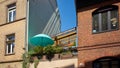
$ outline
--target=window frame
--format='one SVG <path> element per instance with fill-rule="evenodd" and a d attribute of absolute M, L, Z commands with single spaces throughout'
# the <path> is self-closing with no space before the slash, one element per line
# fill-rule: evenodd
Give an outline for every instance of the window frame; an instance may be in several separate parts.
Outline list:
<path fill-rule="evenodd" d="M 8 53 L 8 44 L 13 44 L 14 44 L 14 47 L 15 47 L 15 33 L 11 33 L 13 34 L 9 34 L 4 37 L 6 37 L 5 44 L 6 42 L 5 47 L 5 55 L 14 55 L 15 54 L 15 50 L 13 49 L 16 49 L 11 47 L 13 46 L 11 45 L 10 46 L 10 53 Z M 11 36 L 14 36 L 14 40 L 7 40 L 9 36 L 10 37 Z"/>
<path fill-rule="evenodd" d="M 12 22 L 16 20 L 16 3 L 14 3 L 7 6 L 7 21 L 8 23 Z M 11 12 L 11 18 L 10 18 L 9 14 L 10 15 Z M 14 15 L 14 10 L 15 12 L 15 18 Z M 11 19 L 11 20 L 10 21 L 10 19 Z"/>
<path fill-rule="evenodd" d="M 110 5 L 103 7 L 99 8 L 92 12 L 92 34 L 102 33 L 107 32 L 118 30 L 119 30 L 119 11 L 118 6 L 114 5 Z M 111 15 L 111 11 L 116 11 L 117 9 L 117 14 L 116 19 L 117 17 L 117 22 L 118 22 L 116 26 L 116 29 L 112 29 L 111 25 L 111 21 L 110 21 L 112 17 Z M 102 21 L 101 23 L 102 19 L 102 16 L 101 18 L 102 14 L 103 13 L 107 13 L 107 28 L 109 29 L 105 30 L 102 30 Z M 94 16 L 97 15 L 98 15 L 98 31 L 94 32 L 94 26 L 95 28 L 94 24 L 93 20 L 94 22 Z"/>

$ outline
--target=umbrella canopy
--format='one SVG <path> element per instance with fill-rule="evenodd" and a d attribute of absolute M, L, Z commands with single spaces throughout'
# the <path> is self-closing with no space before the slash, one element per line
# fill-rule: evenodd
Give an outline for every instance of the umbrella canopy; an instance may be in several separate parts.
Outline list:
<path fill-rule="evenodd" d="M 30 39 L 30 43 L 35 46 L 42 46 L 53 45 L 54 43 L 54 42 L 51 37 L 45 34 L 39 34 L 34 36 Z"/>

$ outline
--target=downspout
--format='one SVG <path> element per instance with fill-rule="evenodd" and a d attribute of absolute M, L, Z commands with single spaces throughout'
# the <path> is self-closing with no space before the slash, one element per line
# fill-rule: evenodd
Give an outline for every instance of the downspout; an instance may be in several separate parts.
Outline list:
<path fill-rule="evenodd" d="M 26 18 L 25 31 L 25 52 L 28 52 L 28 31 L 29 19 L 29 0 L 27 0 L 26 5 L 27 5 L 26 8 Z"/>
<path fill-rule="evenodd" d="M 78 37 L 78 20 L 77 11 L 76 0 L 74 0 L 74 2 L 76 13 L 76 45 L 77 49 L 79 47 L 78 44 L 78 40 L 79 42 Z"/>

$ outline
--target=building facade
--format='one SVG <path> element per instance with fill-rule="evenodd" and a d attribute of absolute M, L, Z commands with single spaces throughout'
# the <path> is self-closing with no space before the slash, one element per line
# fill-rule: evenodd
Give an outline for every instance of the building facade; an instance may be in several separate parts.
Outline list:
<path fill-rule="evenodd" d="M 41 33 L 46 34 L 50 36 L 54 35 L 60 32 L 60 25 L 61 27 L 59 11 L 57 5 L 56 0 L 29 0 L 28 3 L 28 8 L 29 6 L 28 11 L 28 38 L 30 38 L 37 34 Z"/>
<path fill-rule="evenodd" d="M 78 21 L 78 55 L 78 64 L 80 68 L 120 68 L 120 29 L 119 31 L 120 25 L 120 1 L 118 0 L 84 0 L 76 0 L 77 17 Z"/>
<path fill-rule="evenodd" d="M 29 11 L 31 10 L 33 6 L 32 6 L 29 5 L 32 5 L 30 1 L 33 1 L 31 0 L 0 0 L 0 17 L 1 15 L 0 20 L 0 45 L 1 43 L 0 48 L 0 68 L 22 68 L 22 59 L 23 61 L 22 57 L 23 53 L 25 53 L 26 50 L 28 45 L 28 35 L 32 36 L 37 33 L 33 28 L 32 30 L 31 23 L 35 23 L 36 24 L 34 25 L 34 29 L 35 28 L 37 28 L 38 33 L 47 33 L 46 34 L 52 35 L 52 33 L 47 32 L 43 31 L 40 31 L 43 29 L 47 31 L 47 27 L 46 28 L 47 24 L 49 24 L 53 24 L 53 23 L 54 22 L 47 23 L 49 22 L 48 21 L 52 18 L 50 17 L 54 18 L 55 13 L 57 12 L 53 12 L 56 11 L 58 12 L 56 13 L 59 13 L 57 8 L 56 6 L 56 10 L 52 11 L 51 13 L 51 8 L 47 9 L 49 8 L 44 8 L 44 5 L 39 5 L 41 6 L 41 8 L 38 7 L 40 6 L 38 5 L 34 5 L 34 7 L 36 7 L 40 9 L 38 10 L 41 11 L 43 6 L 44 10 L 45 12 L 45 9 L 49 11 L 50 13 L 47 14 L 47 16 L 50 16 L 45 20 L 46 19 L 42 20 L 44 19 L 36 20 L 35 19 L 29 20 L 31 19 L 28 19 L 36 16 L 32 16 L 30 13 L 33 13 L 33 15 L 38 12 L 37 10 L 33 12 L 34 11 Z M 50 27 L 54 30 L 54 34 L 58 32 L 57 31 L 59 32 L 59 28 L 58 26 L 60 26 L 60 20 L 56 21 L 56 19 L 53 19 L 51 20 L 55 22 L 54 23 L 57 23 L 59 25 L 52 27 L 54 26 L 51 25 Z M 37 4 L 40 3 L 51 3 L 46 0 L 41 1 L 37 0 L 32 0 L 35 1 L 35 3 L 32 4 L 34 4 L 38 1 Z M 37 23 L 34 22 L 37 21 L 40 21 L 43 20 L 45 24 L 40 25 L 40 23 L 38 22 Z M 52 5 L 49 5 L 52 6 L 54 4 L 56 4 L 56 2 L 53 2 L 51 1 Z M 45 14 L 41 16 L 46 17 L 46 15 L 44 12 L 43 14 Z M 39 15 L 41 14 L 39 14 L 35 17 L 38 18 L 37 17 L 39 18 L 40 17 Z M 34 31 L 34 34 L 30 34 L 30 32 L 33 33 Z M 49 28 L 48 31 L 51 30 L 51 28 Z M 55 18 L 59 18 L 60 17 L 55 17 Z M 56 26 L 56 30 L 54 28 Z M 42 13 L 43 12 L 39 12 L 40 13 Z M 59 15 L 60 14 L 56 15 L 59 16 Z M 31 27 L 31 28 L 27 28 L 30 27 Z M 41 28 L 39 27 L 42 27 L 42 29 Z M 36 25 L 36 27 L 35 27 L 35 25 Z"/>
<path fill-rule="evenodd" d="M 19 65 L 19 68 L 22 68 L 22 55 L 24 52 L 23 48 L 25 47 L 25 31 L 26 15 L 26 0 L 0 0 L 0 17 L 1 15 L 0 20 L 0 45 L 1 43 L 0 48 L 0 68 L 17 68 Z M 25 7 L 22 7 L 23 6 Z"/>
<path fill-rule="evenodd" d="M 76 46 L 76 38 L 77 32 L 76 27 L 73 28 L 60 33 L 56 34 L 53 38 L 54 42 L 55 40 L 55 45 L 65 47 L 69 47 Z"/>

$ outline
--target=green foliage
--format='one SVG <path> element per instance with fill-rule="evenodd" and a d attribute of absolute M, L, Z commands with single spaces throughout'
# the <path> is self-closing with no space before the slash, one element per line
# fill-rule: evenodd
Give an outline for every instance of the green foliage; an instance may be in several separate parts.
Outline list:
<path fill-rule="evenodd" d="M 55 52 L 55 50 L 53 46 L 46 46 L 44 49 L 44 54 L 48 55 L 56 53 Z"/>
<path fill-rule="evenodd" d="M 77 52 L 77 48 L 76 47 L 72 48 L 74 47 L 65 47 L 65 48 L 58 46 L 45 46 L 47 47 L 35 46 L 37 47 L 33 47 L 31 50 L 30 49 L 28 53 L 23 54 L 23 68 L 29 68 L 29 66 L 30 62 L 34 62 L 34 67 L 37 68 L 38 62 L 39 64 L 39 59 L 42 58 L 43 55 L 46 55 L 47 59 L 51 61 L 51 59 L 55 56 L 53 55 L 57 53 L 58 54 L 64 55 L 67 54 L 71 54 L 71 52 Z M 74 45 L 76 45 L 75 42 Z M 34 58 L 35 56 L 36 58 L 37 59 Z"/>
<path fill-rule="evenodd" d="M 35 46 L 37 47 L 32 47 L 34 48 L 27 53 L 31 56 L 41 55 L 39 56 L 52 54 L 58 53 L 61 53 L 63 50 L 63 48 L 59 46 L 45 46 L 47 47 Z"/>
<path fill-rule="evenodd" d="M 23 54 L 23 64 L 22 62 L 23 66 L 21 67 L 26 68 L 28 67 L 26 67 L 27 63 L 25 54 Z"/>
<path fill-rule="evenodd" d="M 38 54 L 42 56 L 43 54 L 43 47 L 39 46 L 37 46 L 33 48 L 34 53 L 37 54 Z"/>
<path fill-rule="evenodd" d="M 24 53 L 22 57 L 23 59 L 23 68 L 29 68 L 30 55 L 27 54 L 29 53 Z"/>
<path fill-rule="evenodd" d="M 63 48 L 59 46 L 56 46 L 54 47 L 55 53 L 61 53 L 63 50 Z"/>
<path fill-rule="evenodd" d="M 47 59 L 50 61 L 52 61 L 50 60 L 54 57 L 55 51 L 55 47 L 51 46 L 46 46 L 44 49 L 44 54 L 45 54 Z"/>
<path fill-rule="evenodd" d="M 62 51 L 61 55 L 70 54 L 71 54 L 71 50 L 69 49 L 72 47 L 64 47 Z"/>
<path fill-rule="evenodd" d="M 32 55 L 36 53 L 32 50 L 31 49 L 28 53 L 28 55 L 32 56 Z"/>
<path fill-rule="evenodd" d="M 73 46 L 76 46 L 76 42 L 75 41 Z"/>
<path fill-rule="evenodd" d="M 34 60 L 34 68 L 38 68 L 37 67 L 39 63 L 39 60 Z"/>
<path fill-rule="evenodd" d="M 39 60 L 37 59 L 33 59 L 34 56 L 33 55 L 37 54 L 32 50 L 27 53 L 23 54 L 23 58 L 22 56 L 23 60 L 23 68 L 29 68 L 29 66 L 30 62 L 34 62 L 34 67 L 37 68 L 37 66 L 39 62 Z"/>
<path fill-rule="evenodd" d="M 62 55 L 71 54 L 71 51 L 67 50 L 65 50 L 60 54 Z"/>
<path fill-rule="evenodd" d="M 61 53 L 63 50 L 63 48 L 59 46 L 48 46 L 44 48 L 44 54 L 48 55 L 49 54 Z"/>

